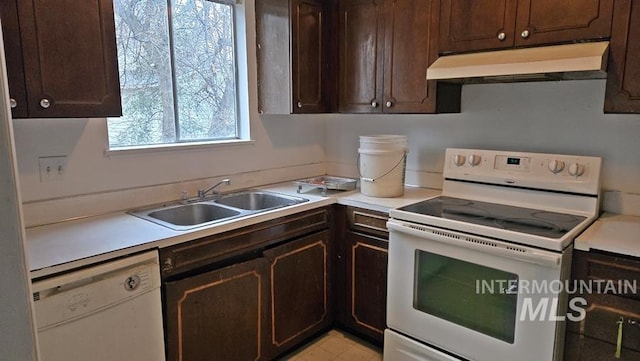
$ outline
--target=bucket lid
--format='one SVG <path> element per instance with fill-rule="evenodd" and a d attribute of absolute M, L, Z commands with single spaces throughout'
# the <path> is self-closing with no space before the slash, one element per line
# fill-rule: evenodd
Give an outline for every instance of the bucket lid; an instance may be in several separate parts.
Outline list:
<path fill-rule="evenodd" d="M 401 135 L 367 135 L 365 136 L 359 136 L 360 142 L 369 143 L 407 143 L 407 136 Z"/>

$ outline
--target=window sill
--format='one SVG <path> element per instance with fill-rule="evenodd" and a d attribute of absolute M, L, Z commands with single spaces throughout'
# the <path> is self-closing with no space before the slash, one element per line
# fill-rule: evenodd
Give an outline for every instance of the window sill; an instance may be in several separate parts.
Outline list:
<path fill-rule="evenodd" d="M 229 140 L 210 142 L 195 142 L 181 143 L 161 144 L 157 144 L 141 146 L 133 146 L 108 149 L 104 152 L 107 157 L 123 155 L 164 152 L 189 151 L 211 148 L 220 148 L 251 145 L 255 144 L 255 140 L 232 139 L 234 140 Z"/>

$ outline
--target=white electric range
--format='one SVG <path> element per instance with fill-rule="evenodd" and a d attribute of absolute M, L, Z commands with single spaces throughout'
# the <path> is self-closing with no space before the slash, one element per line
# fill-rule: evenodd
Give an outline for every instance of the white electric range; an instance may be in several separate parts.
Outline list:
<path fill-rule="evenodd" d="M 390 211 L 388 226 L 390 232 L 387 323 L 384 356 L 386 361 L 409 360 L 463 360 L 484 361 L 507 360 L 531 361 L 562 360 L 565 318 L 574 316 L 567 307 L 569 300 L 564 285 L 569 278 L 573 240 L 597 218 L 599 206 L 601 159 L 597 157 L 468 149 L 447 149 L 444 171 L 443 195 Z"/>

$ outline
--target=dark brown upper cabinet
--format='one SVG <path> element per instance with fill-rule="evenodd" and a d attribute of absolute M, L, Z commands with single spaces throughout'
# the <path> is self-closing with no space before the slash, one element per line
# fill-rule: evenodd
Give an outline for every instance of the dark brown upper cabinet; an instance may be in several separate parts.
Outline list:
<path fill-rule="evenodd" d="M 121 115 L 121 105 L 113 8 L 111 0 L 89 0 L 80 2 L 71 0 L 12 0 L 3 2 L 0 9 L 5 33 L 9 85 L 14 117 L 96 117 Z"/>
<path fill-rule="evenodd" d="M 609 49 L 608 75 L 606 88 L 604 109 L 605 113 L 640 113 L 640 2 L 629 0 L 615 0 L 614 20 Z"/>
<path fill-rule="evenodd" d="M 4 42 L 7 72 L 12 114 L 14 118 L 23 118 L 28 116 L 26 86 L 24 76 L 24 70 L 18 16 L 17 1 L 2 1 L 0 4 L 0 18 L 2 21 L 2 27 Z"/>
<path fill-rule="evenodd" d="M 573 42 L 608 38 L 611 34 L 613 6 L 614 1 L 608 0 L 559 1 L 553 0 L 480 0 L 476 1 L 460 0 L 441 0 L 441 16 L 439 53 L 455 53 L 493 49 Z"/>
<path fill-rule="evenodd" d="M 416 113 L 459 112 L 460 100 L 460 89 L 459 85 L 441 84 L 426 80 L 426 69 L 437 57 L 438 1 L 424 0 L 347 0 L 340 2 L 339 97 L 339 111 L 347 113 Z"/>
<path fill-rule="evenodd" d="M 335 30 L 333 17 L 335 13 L 333 1 L 311 0 L 262 0 L 256 2 L 256 22 L 258 81 L 258 110 L 262 114 L 318 113 L 329 112 L 335 110 L 336 99 L 335 64 L 335 44 L 332 38 Z"/>

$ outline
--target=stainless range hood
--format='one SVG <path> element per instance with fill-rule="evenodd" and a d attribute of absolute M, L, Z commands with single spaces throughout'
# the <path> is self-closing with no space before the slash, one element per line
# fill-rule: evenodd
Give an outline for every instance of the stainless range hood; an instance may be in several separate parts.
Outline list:
<path fill-rule="evenodd" d="M 427 79 L 458 83 L 481 83 L 556 80 L 595 79 L 606 78 L 606 73 L 608 41 L 602 42 L 580 43 L 506 50 L 454 55 L 441 56 L 427 69 Z"/>

